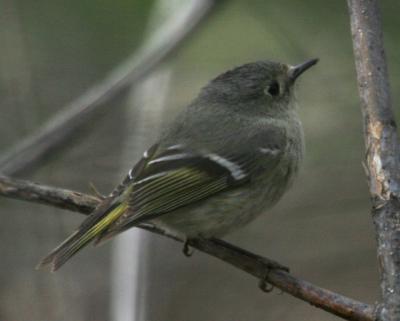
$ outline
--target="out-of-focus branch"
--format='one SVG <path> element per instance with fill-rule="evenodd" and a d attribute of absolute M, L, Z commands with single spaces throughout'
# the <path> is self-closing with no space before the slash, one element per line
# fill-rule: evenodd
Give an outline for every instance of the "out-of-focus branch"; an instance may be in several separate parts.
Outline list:
<path fill-rule="evenodd" d="M 325 289 L 316 286 L 306 281 L 300 279 L 281 269 L 270 269 L 271 265 L 280 266 L 273 261 L 232 245 L 221 240 L 214 239 L 208 240 L 200 239 L 191 241 L 190 245 L 203 252 L 220 259 L 239 269 L 271 284 L 285 292 L 290 294 L 315 306 L 348 320 L 369 321 L 375 321 L 375 311 L 373 306 L 357 301 Z M 26 181 L 13 179 L 0 176 L 0 195 L 12 198 L 45 204 L 86 214 L 93 210 L 100 200 L 95 197 L 76 192 L 63 189 L 45 186 Z M 139 227 L 181 242 L 183 241 L 163 230 L 150 225 L 143 224 Z"/>
<path fill-rule="evenodd" d="M 163 26 L 157 30 L 141 49 L 116 68 L 104 79 L 79 97 L 67 105 L 39 129 L 18 143 L 0 157 L 0 172 L 9 175 L 17 173 L 34 165 L 51 151 L 60 146 L 81 126 L 86 123 L 96 111 L 105 106 L 107 101 L 126 88 L 139 81 L 165 59 L 178 49 L 196 27 L 208 17 L 214 7 L 224 1 L 212 0 L 204 0 L 200 1 L 192 1 L 181 7 L 171 19 Z"/>
<path fill-rule="evenodd" d="M 378 319 L 383 320 L 400 320 L 400 176 L 400 156 L 399 140 L 391 102 L 387 68 L 384 51 L 380 12 L 378 6 L 378 0 L 348 0 L 358 83 L 364 122 L 364 135 L 367 153 L 366 159 L 372 205 L 372 214 L 377 236 L 378 249 L 377 249 L 381 275 L 381 286 L 383 302 L 378 312 Z"/>

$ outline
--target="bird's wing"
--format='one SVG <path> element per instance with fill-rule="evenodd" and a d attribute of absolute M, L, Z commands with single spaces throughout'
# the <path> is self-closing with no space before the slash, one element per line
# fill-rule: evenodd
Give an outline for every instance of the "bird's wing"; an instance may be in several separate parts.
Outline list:
<path fill-rule="evenodd" d="M 97 238 L 98 240 L 110 237 L 140 222 L 147 221 L 179 208 L 207 198 L 215 194 L 247 183 L 253 177 L 258 165 L 258 161 L 262 157 L 263 166 L 271 170 L 279 163 L 282 147 L 275 144 L 272 148 L 261 147 L 252 151 L 230 152 L 223 151 L 213 152 L 205 150 L 195 152 L 183 145 L 174 145 L 161 148 L 154 146 L 146 153 L 136 167 L 130 172 L 124 182 L 125 189 L 119 198 L 128 201 L 128 210 Z"/>

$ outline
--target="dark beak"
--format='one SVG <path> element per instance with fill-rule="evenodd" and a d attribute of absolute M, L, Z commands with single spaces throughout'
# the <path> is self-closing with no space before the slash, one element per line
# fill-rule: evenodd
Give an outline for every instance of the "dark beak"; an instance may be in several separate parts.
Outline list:
<path fill-rule="evenodd" d="M 319 60 L 318 58 L 314 58 L 306 61 L 300 64 L 293 66 L 289 67 L 288 74 L 289 78 L 294 82 L 303 72 L 307 70 L 318 62 Z"/>

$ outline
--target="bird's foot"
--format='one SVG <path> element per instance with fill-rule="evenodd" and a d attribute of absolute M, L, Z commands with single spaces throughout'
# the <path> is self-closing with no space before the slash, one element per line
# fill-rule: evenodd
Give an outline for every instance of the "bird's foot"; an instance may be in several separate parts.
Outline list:
<path fill-rule="evenodd" d="M 290 270 L 288 267 L 281 264 L 273 260 L 263 257 L 258 257 L 259 261 L 261 261 L 268 270 L 281 270 L 285 272 L 290 272 Z"/>
<path fill-rule="evenodd" d="M 258 286 L 263 292 L 268 293 L 272 292 L 274 288 L 274 286 L 267 281 L 270 270 L 268 270 L 265 276 L 261 279 L 260 280 Z"/>
<path fill-rule="evenodd" d="M 89 182 L 89 187 L 91 191 L 94 195 L 95 196 L 101 200 L 107 199 L 106 198 L 106 196 L 105 196 L 99 192 L 95 185 L 91 182 Z"/>
<path fill-rule="evenodd" d="M 184 245 L 182 250 L 183 254 L 187 257 L 191 257 L 193 255 L 194 251 L 190 246 L 190 240 L 188 239 L 186 239 L 184 243 Z"/>
<path fill-rule="evenodd" d="M 287 272 L 289 272 L 289 268 L 275 261 L 265 258 L 260 258 L 260 259 L 265 266 L 266 268 L 266 272 L 263 278 L 261 279 L 260 280 L 258 285 L 260 289 L 264 292 L 269 293 L 273 291 L 274 287 L 271 283 L 268 282 L 269 273 L 273 270 L 281 270 Z"/>

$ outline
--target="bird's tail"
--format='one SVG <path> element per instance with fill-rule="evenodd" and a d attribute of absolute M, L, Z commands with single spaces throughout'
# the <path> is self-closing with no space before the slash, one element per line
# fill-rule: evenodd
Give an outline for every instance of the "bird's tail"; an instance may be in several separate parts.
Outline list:
<path fill-rule="evenodd" d="M 126 212 L 128 205 L 124 203 L 118 204 L 108 204 L 105 207 L 101 205 L 81 224 L 77 231 L 76 231 L 56 248 L 38 264 L 37 269 L 50 265 L 52 273 L 53 272 L 60 268 L 64 263 L 101 233 L 110 227 L 122 214 Z"/>

